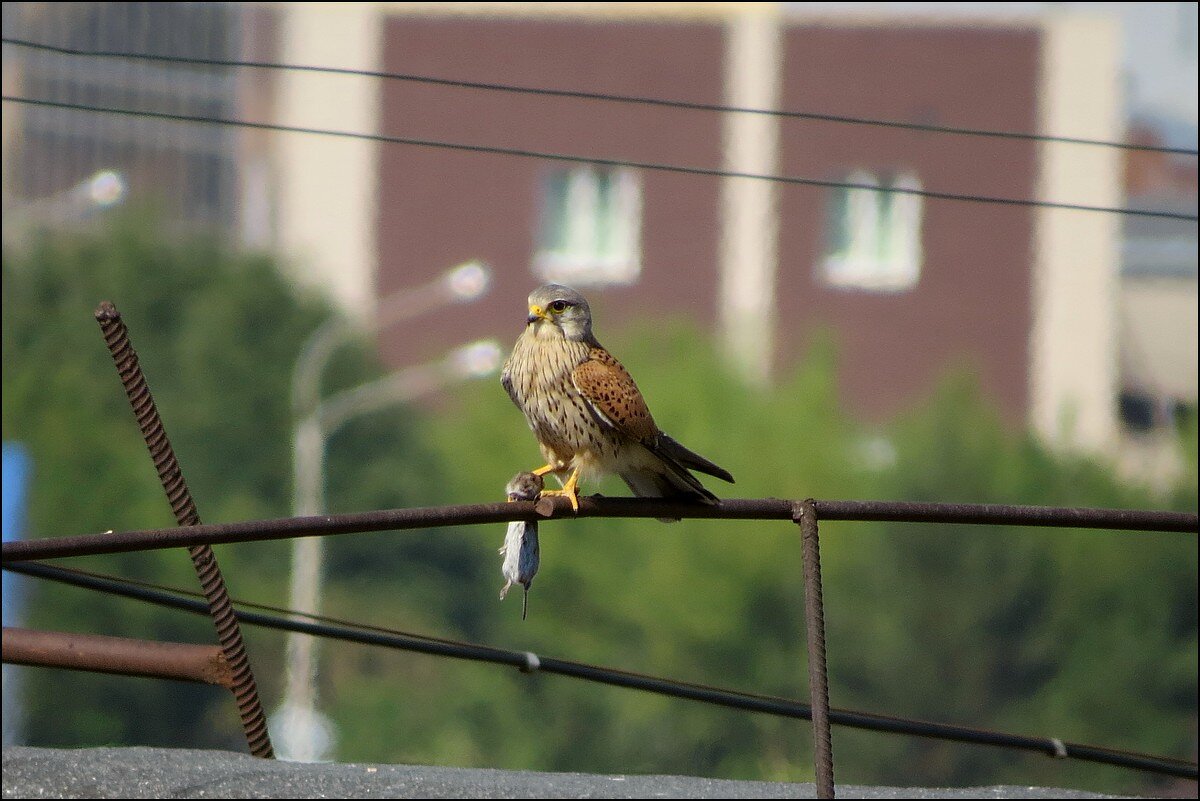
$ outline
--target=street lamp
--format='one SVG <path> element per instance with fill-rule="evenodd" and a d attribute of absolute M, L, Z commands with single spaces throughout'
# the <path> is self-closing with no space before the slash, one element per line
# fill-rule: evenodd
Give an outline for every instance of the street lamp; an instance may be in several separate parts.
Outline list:
<path fill-rule="evenodd" d="M 73 186 L 53 195 L 23 202 L 5 211 L 5 242 L 9 241 L 26 234 L 34 227 L 50 227 L 75 223 L 89 218 L 99 212 L 116 206 L 123 202 L 128 192 L 128 186 L 124 175 L 118 171 L 107 169 L 97 172 Z"/>
<path fill-rule="evenodd" d="M 322 325 L 307 340 L 293 369 L 292 402 L 295 421 L 293 446 L 294 488 L 293 515 L 314 516 L 324 512 L 324 450 L 327 438 L 352 417 L 418 398 L 452 383 L 490 375 L 500 367 L 500 345 L 490 340 L 472 343 L 450 352 L 442 361 L 406 368 L 384 377 L 338 393 L 324 400 L 320 398 L 320 377 L 331 355 L 356 331 L 347 319 L 338 317 Z M 302 761 L 321 760 L 331 750 L 334 736 L 330 722 L 316 710 L 316 639 L 294 632 L 287 636 L 285 698 L 272 720 L 277 730 L 273 735 L 281 758 Z M 470 302 L 483 296 L 489 287 L 490 271 L 482 262 L 472 261 L 454 267 L 427 284 L 389 296 L 380 304 L 372 328 L 382 328 L 452 303 Z M 293 563 L 289 604 L 297 612 L 316 614 L 319 608 L 322 578 L 323 542 L 319 536 L 293 539 Z"/>

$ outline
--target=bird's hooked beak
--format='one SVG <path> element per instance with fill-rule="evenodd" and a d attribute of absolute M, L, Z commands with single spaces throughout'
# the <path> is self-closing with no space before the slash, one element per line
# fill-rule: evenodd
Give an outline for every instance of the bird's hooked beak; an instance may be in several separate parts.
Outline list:
<path fill-rule="evenodd" d="M 541 306 L 535 304 L 529 307 L 529 314 L 527 318 L 527 324 L 531 324 L 536 322 L 547 318 L 544 310 Z"/>

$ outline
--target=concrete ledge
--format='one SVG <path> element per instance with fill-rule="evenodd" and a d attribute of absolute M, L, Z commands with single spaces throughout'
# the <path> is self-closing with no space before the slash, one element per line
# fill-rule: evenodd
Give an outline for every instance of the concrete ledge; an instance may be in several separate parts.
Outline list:
<path fill-rule="evenodd" d="M 13 746 L 3 748 L 3 798 L 312 798 L 316 797 L 441 798 L 815 798 L 814 785 L 669 776 L 600 775 L 349 763 L 305 764 L 256 759 L 248 755 L 219 751 L 144 748 L 98 748 L 71 750 Z M 900 799 L 1103 798 L 1117 797 L 1053 788 L 1017 787 L 988 787 L 941 789 L 838 786 L 838 798 Z"/>

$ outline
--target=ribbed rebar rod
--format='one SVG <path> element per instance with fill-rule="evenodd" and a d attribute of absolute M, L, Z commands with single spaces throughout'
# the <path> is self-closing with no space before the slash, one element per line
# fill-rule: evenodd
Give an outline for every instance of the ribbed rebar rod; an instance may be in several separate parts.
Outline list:
<path fill-rule="evenodd" d="M 725 499 L 712 506 L 654 499 L 583 497 L 578 515 L 573 515 L 565 498 L 544 498 L 537 503 L 517 502 L 383 510 L 349 514 L 283 518 L 222 524 L 202 524 L 185 528 L 155 529 L 6 542 L 0 548 L 0 560 L 4 562 L 216 544 L 284 539 L 293 537 L 426 528 L 579 517 L 768 520 L 791 520 L 795 501 L 772 499 Z M 1179 532 L 1197 532 L 1198 519 L 1195 513 L 1133 510 L 867 501 L 815 501 L 813 506 L 821 520 L 888 520 L 900 522 L 929 522 Z"/>
<path fill-rule="evenodd" d="M 220 647 L 85 634 L 56 632 L 3 627 L 2 658 L 4 663 L 71 669 L 132 676 L 162 678 L 205 683 L 233 689 L 233 674 Z"/>
<path fill-rule="evenodd" d="M 824 620 L 817 517 L 813 499 L 808 499 L 794 506 L 793 520 L 800 526 L 805 588 L 805 616 L 811 712 L 814 740 L 815 785 L 818 798 L 831 799 L 835 797 Z"/>
<path fill-rule="evenodd" d="M 200 524 L 199 515 L 168 438 L 120 313 L 111 302 L 103 301 L 95 314 L 157 471 L 179 526 L 192 527 Z M 273 753 L 265 717 L 239 625 L 211 544 L 194 543 L 187 546 L 205 596 L 223 653 L 233 672 L 234 681 L 232 686 L 248 745 L 252 755 L 272 759 Z"/>

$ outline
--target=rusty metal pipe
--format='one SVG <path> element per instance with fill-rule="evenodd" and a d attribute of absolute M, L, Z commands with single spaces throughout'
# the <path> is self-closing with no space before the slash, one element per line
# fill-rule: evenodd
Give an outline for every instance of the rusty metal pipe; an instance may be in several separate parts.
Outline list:
<path fill-rule="evenodd" d="M 108 636 L 70 633 L 3 627 L 2 658 L 4 663 L 61 668 L 133 676 L 162 678 L 198 682 L 233 689 L 233 673 L 219 646 L 212 646 L 151 641 Z"/>
<path fill-rule="evenodd" d="M 767 520 L 791 520 L 795 501 L 776 499 L 725 499 L 712 506 L 654 499 L 583 496 L 578 514 L 573 514 L 566 499 L 544 498 L 540 501 L 381 510 L 361 513 L 285 518 L 99 534 L 89 534 L 2 543 L 0 560 L 10 562 L 212 544 L 273 540 L 305 536 L 497 523 L 510 521 L 593 517 Z M 966 504 L 815 500 L 814 507 L 821 520 L 889 520 L 899 522 L 937 522 L 963 524 L 1008 525 L 1154 531 L 1197 532 L 1198 516 L 1194 513 L 1156 511 Z"/>

